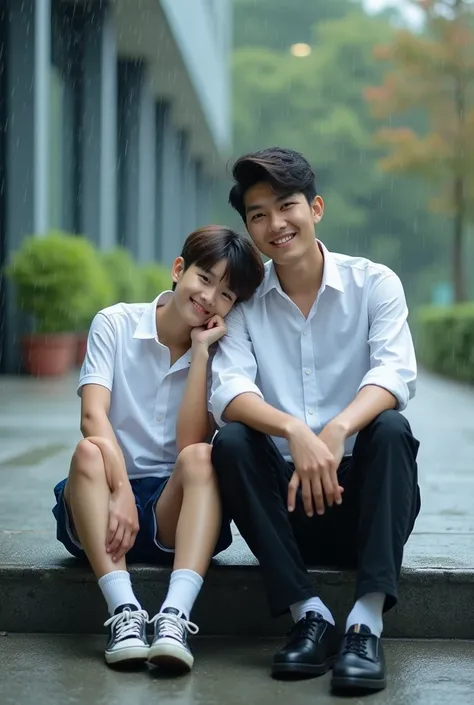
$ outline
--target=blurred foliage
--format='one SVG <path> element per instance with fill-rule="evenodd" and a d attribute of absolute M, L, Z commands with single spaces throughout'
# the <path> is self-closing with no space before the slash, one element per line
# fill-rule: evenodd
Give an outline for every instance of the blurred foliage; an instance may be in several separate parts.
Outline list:
<path fill-rule="evenodd" d="M 324 219 L 318 227 L 318 235 L 332 250 L 367 256 L 391 267 L 401 275 L 411 304 L 430 300 L 432 288 L 441 279 L 447 279 L 449 242 L 445 235 L 448 224 L 445 214 L 430 212 L 425 205 L 434 192 L 432 185 L 412 177 L 383 172 L 379 165 L 385 149 L 374 142 L 373 135 L 380 124 L 370 111 L 365 98 L 366 87 L 382 84 L 386 66 L 373 58 L 374 47 L 392 42 L 397 30 L 389 12 L 379 16 L 368 16 L 357 2 L 347 0 L 296 0 L 293 4 L 282 0 L 235 0 L 235 47 L 233 65 L 234 157 L 252 150 L 278 145 L 300 150 L 315 168 L 318 189 L 326 203 Z M 214 217 L 242 229 L 242 223 L 226 204 L 231 180 L 220 183 L 216 196 Z M 292 42 L 306 42 L 312 46 L 312 52 L 307 58 L 294 58 L 288 50 Z M 414 129 L 424 125 L 424 117 L 415 111 L 410 116 L 410 126 Z"/>
<path fill-rule="evenodd" d="M 149 263 L 144 265 L 140 266 L 140 276 L 142 292 L 142 301 L 152 301 L 163 291 L 171 289 L 172 283 L 170 269 L 159 264 Z"/>
<path fill-rule="evenodd" d="M 34 318 L 35 331 L 39 333 L 54 333 L 75 331 L 88 318 L 93 314 L 92 305 L 102 306 L 107 303 L 112 291 L 105 280 L 93 246 L 86 238 L 57 231 L 53 231 L 43 237 L 31 236 L 24 239 L 21 248 L 13 254 L 11 263 L 5 271 L 14 283 L 19 307 Z"/>
<path fill-rule="evenodd" d="M 101 254 L 102 263 L 111 281 L 113 288 L 113 303 L 123 302 L 126 303 L 134 303 L 142 300 L 142 285 L 139 267 L 134 260 L 131 254 L 127 249 L 121 247 L 117 247 Z"/>
<path fill-rule="evenodd" d="M 425 367 L 433 371 L 452 378 L 473 383 L 474 379 L 474 303 L 470 302 L 450 307 L 438 307 L 430 306 L 421 308 L 417 316 L 416 326 L 417 334 L 417 354 L 420 361 Z"/>
<path fill-rule="evenodd" d="M 322 2 L 318 0 L 267 0 L 234 0 L 234 47 L 239 48 L 243 46 L 267 47 L 274 50 L 285 50 L 295 43 L 310 43 L 312 39 L 312 26 L 319 21 L 343 17 L 347 13 L 348 0 L 333 0 Z"/>
<path fill-rule="evenodd" d="M 442 3 L 432 0 L 424 0 L 420 5 L 425 13 L 425 32 L 421 35 L 405 30 L 398 31 L 390 42 L 376 47 L 375 57 L 387 63 L 388 70 L 381 85 L 366 89 L 366 95 L 376 117 L 387 121 L 387 126 L 377 131 L 378 142 L 388 149 L 380 164 L 386 171 L 414 175 L 437 186 L 437 191 L 430 204 L 434 211 L 447 213 L 452 216 L 452 238 L 453 288 L 457 302 L 464 300 L 467 294 L 463 259 L 468 220 L 474 220 L 474 91 L 472 78 L 474 74 L 474 4 L 465 0 L 446 0 Z M 410 123 L 393 127 L 393 117 L 397 115 L 409 115 L 415 108 L 426 115 L 426 129 L 417 131 Z"/>

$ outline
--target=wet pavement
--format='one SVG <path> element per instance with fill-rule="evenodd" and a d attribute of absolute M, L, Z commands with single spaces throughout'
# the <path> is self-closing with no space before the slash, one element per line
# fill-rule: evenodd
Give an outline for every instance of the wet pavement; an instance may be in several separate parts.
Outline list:
<path fill-rule="evenodd" d="M 2 684 L 1 705 L 36 705 L 40 703 L 63 705 L 78 703 L 82 705 L 145 705 L 155 702 L 160 705 L 283 705 L 334 704 L 348 702 L 348 698 L 333 696 L 330 692 L 330 675 L 296 682 L 276 681 L 269 678 L 269 666 L 273 654 L 279 647 L 279 642 L 265 640 L 241 641 L 230 639 L 194 639 L 192 646 L 196 661 L 192 674 L 176 678 L 163 676 L 157 669 L 149 670 L 146 666 L 134 672 L 113 672 L 102 661 L 103 637 L 73 636 L 13 635 L 0 639 L 0 680 Z M 379 693 L 349 699 L 356 705 L 366 702 L 376 705 L 472 705 L 474 701 L 474 642 L 428 641 L 395 641 L 385 641 L 385 649 L 389 679 L 387 689 Z"/>
<path fill-rule="evenodd" d="M 115 673 L 106 668 L 102 659 L 104 636 L 53 634 L 18 634 L 14 628 L 8 635 L 0 636 L 0 702 L 4 705 L 31 705 L 38 702 L 61 703 L 146 703 L 151 697 L 161 703 L 266 703 L 298 705 L 315 699 L 320 703 L 344 701 L 329 694 L 329 677 L 294 683 L 280 683 L 268 678 L 270 658 L 281 642 L 254 637 L 245 639 L 197 638 L 193 643 L 197 663 L 192 675 L 175 680 L 147 672 Z M 46 632 L 54 604 L 61 611 L 54 630 L 67 632 L 72 622 L 63 620 L 75 607 L 60 604 L 61 592 L 76 583 L 75 601 L 87 589 L 97 592 L 92 580 L 77 569 L 67 568 L 65 578 L 61 567 L 70 564 L 62 547 L 55 542 L 51 509 L 53 484 L 67 474 L 70 455 L 79 438 L 79 401 L 75 394 L 76 377 L 55 381 L 0 378 L 0 592 L 14 572 L 18 572 L 13 598 L 24 581 L 32 578 L 34 590 L 27 584 L 19 606 L 1 599 L 10 612 L 16 609 L 25 633 L 35 612 L 43 612 L 41 629 Z M 447 631 L 440 626 L 446 611 L 456 602 L 455 617 L 467 639 L 474 639 L 474 612 L 470 595 L 474 595 L 474 390 L 424 373 L 420 375 L 418 393 L 406 412 L 416 436 L 420 439 L 419 472 L 424 507 L 405 550 L 404 564 L 406 575 L 422 576 L 416 592 L 406 592 L 406 615 L 388 620 L 386 632 L 397 635 L 397 625 L 423 621 L 423 635 L 436 636 Z M 450 640 L 385 640 L 390 685 L 384 692 L 351 702 L 396 703 L 402 705 L 433 705 L 446 702 L 462 705 L 474 705 L 474 641 Z M 249 573 L 255 561 L 237 535 L 232 550 L 222 561 L 246 572 L 241 586 L 227 584 L 234 579 L 226 569 L 212 572 L 203 608 L 209 612 L 218 595 L 224 596 L 223 615 L 233 586 L 244 601 L 238 618 L 249 612 L 248 624 L 253 623 L 252 609 L 262 610 L 262 595 L 251 586 L 259 582 L 258 574 Z M 157 596 L 157 578 L 138 568 L 148 595 Z M 39 586 L 51 591 L 56 579 L 56 592 L 48 604 L 40 600 Z M 337 591 L 340 580 L 330 575 L 324 590 Z M 447 584 L 432 603 L 433 580 Z M 92 622 L 101 631 L 99 596 Z M 36 571 L 41 577 L 24 578 L 28 570 Z M 285 633 L 280 624 L 277 633 Z"/>

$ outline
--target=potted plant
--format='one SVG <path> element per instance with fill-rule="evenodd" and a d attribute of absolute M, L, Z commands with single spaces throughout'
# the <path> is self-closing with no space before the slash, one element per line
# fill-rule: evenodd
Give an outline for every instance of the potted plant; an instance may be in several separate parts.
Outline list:
<path fill-rule="evenodd" d="M 139 267 L 138 267 L 129 251 L 122 247 L 117 247 L 101 254 L 101 261 L 108 275 L 110 281 L 113 287 L 113 302 L 135 303 L 141 301 L 142 289 Z"/>
<path fill-rule="evenodd" d="M 93 318 L 98 311 L 114 303 L 114 288 L 110 280 L 109 274 L 103 264 L 99 253 L 94 251 L 94 259 L 91 263 L 91 284 L 87 294 L 80 299 L 76 313 L 76 342 L 75 365 L 80 367 L 84 360 L 86 354 L 88 333 Z"/>
<path fill-rule="evenodd" d="M 18 306 L 33 318 L 33 333 L 23 336 L 21 341 L 24 366 L 27 372 L 36 376 L 59 376 L 64 374 L 72 367 L 76 349 L 77 319 L 93 282 L 94 268 L 94 248 L 85 238 L 56 231 L 43 236 L 30 236 L 25 238 L 20 249 L 14 255 L 6 273 L 13 281 L 16 290 Z"/>
<path fill-rule="evenodd" d="M 140 275 L 142 290 L 142 301 L 153 301 L 160 292 L 171 289 L 172 285 L 170 270 L 162 265 L 157 263 L 148 263 L 140 267 Z"/>

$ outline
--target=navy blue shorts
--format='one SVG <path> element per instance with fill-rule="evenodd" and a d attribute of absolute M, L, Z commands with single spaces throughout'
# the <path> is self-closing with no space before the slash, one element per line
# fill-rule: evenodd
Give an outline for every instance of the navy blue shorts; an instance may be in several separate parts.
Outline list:
<path fill-rule="evenodd" d="M 155 509 L 156 504 L 169 478 L 148 477 L 129 480 L 135 497 L 139 521 L 139 530 L 134 545 L 126 555 L 127 562 L 149 562 L 167 565 L 172 564 L 174 557 L 174 549 L 167 548 L 161 545 L 157 539 L 158 531 Z M 57 484 L 54 489 L 56 504 L 52 510 L 57 522 L 57 539 L 63 544 L 70 554 L 78 558 L 86 558 L 85 554 L 75 533 L 64 497 L 64 490 L 66 478 Z M 213 556 L 229 547 L 232 542 L 232 535 L 229 521 L 224 519 Z"/>

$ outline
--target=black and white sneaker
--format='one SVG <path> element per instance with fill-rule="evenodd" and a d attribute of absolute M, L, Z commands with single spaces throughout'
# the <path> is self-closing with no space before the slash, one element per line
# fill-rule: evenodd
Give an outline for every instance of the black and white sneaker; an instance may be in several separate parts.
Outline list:
<path fill-rule="evenodd" d="M 130 665 L 134 663 L 144 662 L 148 659 L 149 651 L 149 644 L 147 638 L 146 631 L 148 620 L 148 613 L 132 604 L 126 604 L 118 607 L 113 615 L 103 624 L 109 628 L 109 637 L 105 652 L 105 660 L 110 665 Z"/>
<path fill-rule="evenodd" d="M 197 634 L 199 630 L 198 626 L 186 619 L 185 615 L 178 610 L 170 607 L 165 609 L 153 617 L 151 621 L 154 625 L 154 637 L 149 652 L 148 660 L 153 664 L 176 671 L 188 671 L 192 669 L 194 659 L 187 642 L 188 633 Z"/>

